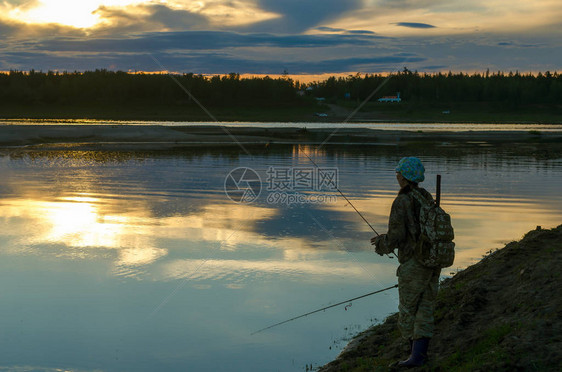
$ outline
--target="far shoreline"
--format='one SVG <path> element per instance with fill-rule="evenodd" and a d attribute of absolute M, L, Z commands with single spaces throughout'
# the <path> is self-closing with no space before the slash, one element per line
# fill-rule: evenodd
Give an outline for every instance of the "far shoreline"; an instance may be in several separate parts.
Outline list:
<path fill-rule="evenodd" d="M 207 106 L 203 108 L 196 105 L 158 104 L 153 103 L 144 105 L 130 103 L 122 105 L 116 103 L 108 104 L 85 103 L 76 105 L 66 104 L 49 105 L 40 103 L 31 105 L 4 105 L 0 102 L 0 120 L 67 120 L 118 121 L 155 121 L 227 123 L 233 122 L 326 123 L 355 123 L 359 122 L 380 123 L 466 123 L 479 124 L 483 123 L 496 124 L 562 124 L 562 112 L 560 107 L 534 106 L 526 106 L 515 109 L 504 107 L 471 102 L 462 102 L 451 105 L 435 105 L 406 102 L 386 104 L 371 101 L 363 106 L 360 102 L 344 101 L 327 101 L 317 102 L 308 97 L 303 102 L 290 104 L 284 103 L 269 103 L 265 105 L 247 105 Z"/>
<path fill-rule="evenodd" d="M 149 119 L 135 119 L 103 118 L 99 119 L 91 118 L 41 118 L 25 117 L 17 118 L 0 118 L 0 126 L 5 125 L 35 125 L 40 123 L 42 125 L 56 125 L 58 124 L 79 125 L 168 125 L 175 124 L 179 126 L 214 126 L 218 125 L 231 126 L 261 126 L 259 125 L 272 126 L 279 125 L 283 127 L 287 127 L 293 125 L 299 127 L 303 125 L 323 126 L 327 127 L 332 126 L 340 126 L 353 127 L 369 125 L 431 125 L 465 125 L 484 126 L 489 125 L 506 126 L 510 125 L 517 126 L 548 126 L 559 127 L 562 131 L 562 121 L 544 121 L 546 122 L 520 120 L 521 121 L 478 121 L 460 120 L 456 121 L 446 120 L 396 120 L 374 119 L 353 119 L 348 121 L 342 120 L 320 120 L 322 119 L 284 121 L 280 120 L 222 120 L 215 121 L 206 119 L 198 120 L 183 120 L 157 119 L 153 118 Z"/>
<path fill-rule="evenodd" d="M 434 142 L 452 146 L 456 143 L 479 143 L 483 145 L 497 143 L 562 143 L 562 127 L 551 130 L 538 130 L 530 128 L 499 130 L 493 128 L 486 130 L 469 129 L 457 130 L 436 129 L 432 130 L 407 130 L 396 128 L 377 129 L 342 125 L 338 127 L 324 126 L 315 128 L 303 126 L 304 123 L 289 124 L 273 123 L 269 127 L 257 126 L 249 126 L 245 123 L 229 126 L 209 123 L 168 125 L 149 124 L 124 124 L 117 122 L 84 124 L 68 123 L 52 123 L 47 125 L 34 123 L 22 124 L 17 123 L 4 125 L 0 122 L 0 148 L 40 147 L 44 150 L 64 147 L 68 150 L 162 150 L 178 149 L 193 147 L 234 146 L 282 144 L 309 145 L 404 145 L 410 143 L 427 143 Z M 485 124 L 467 124 L 467 128 L 474 127 Z"/>

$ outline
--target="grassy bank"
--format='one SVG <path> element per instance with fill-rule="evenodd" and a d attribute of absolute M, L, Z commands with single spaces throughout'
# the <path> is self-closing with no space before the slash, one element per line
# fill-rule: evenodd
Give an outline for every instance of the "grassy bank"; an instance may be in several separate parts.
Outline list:
<path fill-rule="evenodd" d="M 430 344 L 429 355 L 431 362 L 419 371 L 562 371 L 562 321 L 562 288 L 560 284 L 562 277 L 562 225 L 550 230 L 537 229 L 526 234 L 521 241 L 510 243 L 500 250 L 488 254 L 483 260 L 441 283 L 435 315 L 436 333 Z M 397 327 L 397 313 L 386 319 L 384 323 L 373 327 L 357 336 L 337 359 L 319 370 L 326 372 L 343 371 L 387 371 L 389 363 L 406 357 L 408 353 L 405 343 L 400 337 Z"/>
<path fill-rule="evenodd" d="M 222 107 L 206 107 L 212 117 L 199 107 L 194 105 L 135 105 L 131 106 L 115 105 L 106 105 L 102 106 L 92 105 L 18 105 L 0 107 L 0 119 L 82 119 L 115 120 L 162 121 L 202 121 L 211 122 L 215 119 L 220 122 L 237 121 L 280 122 L 306 122 L 318 120 L 314 113 L 321 109 L 314 103 L 305 105 L 290 106 L 252 107 L 244 106 Z"/>
<path fill-rule="evenodd" d="M 243 106 L 210 106 L 205 108 L 219 122 L 239 121 L 260 122 L 342 122 L 346 120 L 353 122 L 370 121 L 393 122 L 428 122 L 511 123 L 562 123 L 562 108 L 534 106 L 511 109 L 486 104 L 468 103 L 449 105 L 425 105 L 405 102 L 394 104 L 371 102 L 363 106 L 361 110 L 351 115 L 362 102 L 348 101 L 340 101 L 329 104 L 318 104 L 311 100 L 306 100 L 297 105 Z M 215 121 L 210 115 L 194 104 L 182 105 L 173 104 L 169 105 L 95 105 L 91 104 L 77 105 L 55 105 L 36 104 L 32 105 L 0 105 L 0 119 L 88 119 L 111 120 L 168 121 Z M 315 113 L 326 113 L 327 117 L 318 117 Z"/>
<path fill-rule="evenodd" d="M 405 101 L 398 103 L 388 103 L 370 102 L 364 105 L 354 116 L 354 120 L 374 120 L 408 122 L 454 122 L 477 123 L 562 123 L 562 107 L 542 105 L 531 105 L 512 108 L 495 104 L 474 102 L 443 104 L 425 104 Z M 329 107 L 343 116 L 345 110 L 350 113 L 359 106 L 361 102 L 339 101 Z"/>

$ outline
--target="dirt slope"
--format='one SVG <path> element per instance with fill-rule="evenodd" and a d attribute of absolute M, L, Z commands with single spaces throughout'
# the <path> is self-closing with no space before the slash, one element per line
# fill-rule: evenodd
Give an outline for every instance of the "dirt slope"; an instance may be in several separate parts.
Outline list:
<path fill-rule="evenodd" d="M 521 241 L 507 244 L 503 249 L 489 253 L 483 260 L 441 283 L 436 310 L 436 331 L 429 350 L 430 364 L 417 370 L 430 371 L 562 371 L 562 224 L 555 229 L 530 231 Z M 336 360 L 321 368 L 320 371 L 386 371 L 389 363 L 405 357 L 407 352 L 397 329 L 397 313 L 386 319 L 384 323 L 373 327 L 357 336 Z"/>

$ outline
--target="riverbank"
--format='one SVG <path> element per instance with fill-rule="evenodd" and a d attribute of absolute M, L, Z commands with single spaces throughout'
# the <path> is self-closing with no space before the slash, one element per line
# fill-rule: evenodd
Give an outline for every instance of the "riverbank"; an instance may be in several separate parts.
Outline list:
<path fill-rule="evenodd" d="M 307 121 L 317 121 L 322 122 L 326 120 L 315 115 L 317 111 L 322 109 L 316 104 L 307 104 L 290 106 L 268 107 L 246 107 L 242 106 L 224 107 L 206 107 L 211 116 L 198 106 L 194 105 L 158 105 L 153 104 L 136 106 L 118 105 L 106 105 L 102 107 L 93 105 L 25 105 L 4 107 L 0 106 L 0 118 L 5 120 L 16 119 L 31 119 L 40 120 L 44 119 L 59 120 L 111 120 L 134 121 L 181 121 L 185 122 L 206 121 L 216 122 L 247 121 L 264 122 L 273 121 L 284 122 Z"/>
<path fill-rule="evenodd" d="M 97 104 L 66 105 L 60 104 L 4 105 L 0 104 L 0 119 L 7 120 L 13 119 L 90 120 L 164 121 L 193 122 L 197 121 L 226 122 L 270 122 L 293 123 L 305 122 L 328 123 L 354 122 L 433 123 L 487 123 L 562 124 L 562 108 L 557 106 L 531 105 L 516 109 L 482 103 L 467 102 L 441 105 L 408 102 L 390 103 L 369 102 L 362 106 L 360 101 L 339 101 L 334 103 L 316 102 L 311 96 L 303 101 L 295 104 L 211 106 L 205 107 L 207 112 L 197 105 L 159 104 L 136 105 L 132 104 Z"/>
<path fill-rule="evenodd" d="M 226 127 L 214 125 L 189 126 L 133 125 L 91 125 L 69 124 L 37 125 L 17 125 L 0 125 L 0 146 L 9 147 L 40 146 L 45 149 L 71 146 L 76 149 L 108 149 L 112 150 L 131 149 L 153 150 L 216 145 L 242 147 L 247 145 L 302 144 L 318 145 L 327 143 L 334 144 L 394 145 L 410 143 L 438 142 L 445 146 L 453 146 L 457 143 L 470 143 L 484 146 L 496 143 L 562 143 L 562 132 L 518 131 L 432 131 L 378 130 L 362 128 L 318 128 L 312 129 L 293 127 L 276 128 L 246 127 Z"/>
<path fill-rule="evenodd" d="M 482 260 L 441 283 L 435 314 L 436 331 L 429 350 L 430 364 L 417 370 L 430 371 L 558 371 L 562 370 L 562 309 L 561 271 L 562 263 L 562 224 L 556 228 L 548 230 L 537 229 L 526 234 L 522 240 L 507 244 L 503 249 L 491 252 Z M 391 362 L 405 358 L 409 352 L 401 339 L 397 327 L 397 313 L 388 317 L 384 322 L 361 333 L 348 345 L 336 360 L 319 369 L 323 372 L 348 371 L 386 371 Z"/>

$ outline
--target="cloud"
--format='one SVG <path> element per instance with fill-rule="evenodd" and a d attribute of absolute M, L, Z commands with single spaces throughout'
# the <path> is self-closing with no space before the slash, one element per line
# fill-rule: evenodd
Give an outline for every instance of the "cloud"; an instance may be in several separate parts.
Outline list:
<path fill-rule="evenodd" d="M 243 33 L 223 31 L 200 31 L 154 32 L 142 33 L 127 37 L 54 37 L 42 40 L 18 42 L 19 48 L 7 48 L 0 56 L 3 61 L 1 69 L 28 69 L 89 70 L 99 68 L 154 71 L 159 68 L 147 55 L 154 55 L 169 70 L 174 71 L 203 73 L 226 73 L 231 72 L 277 74 L 287 69 L 295 73 L 305 73 L 355 71 L 367 68 L 383 71 L 390 64 L 401 62 L 410 58 L 418 60 L 419 56 L 394 54 L 388 51 L 374 53 L 368 51 L 377 45 L 386 42 L 386 38 L 357 30 L 353 30 L 357 32 L 340 34 L 292 35 L 278 35 L 266 33 Z M 357 48 L 362 52 L 355 54 L 346 54 L 347 58 L 339 58 L 329 52 L 338 48 Z"/>
<path fill-rule="evenodd" d="M 403 22 L 402 22 L 395 23 L 395 24 L 403 27 L 414 28 L 423 29 L 432 28 L 436 28 L 436 26 L 424 23 Z"/>
<path fill-rule="evenodd" d="M 257 0 L 258 6 L 262 9 L 279 14 L 280 18 L 256 24 L 249 26 L 249 30 L 270 32 L 289 33 L 299 33 L 315 27 L 327 22 L 340 18 L 346 12 L 359 9 L 363 6 L 363 0 L 348 0 L 344 1 L 338 0 L 285 0 L 281 1 L 277 0 Z"/>
<path fill-rule="evenodd" d="M 450 66 L 444 65 L 428 65 L 426 66 L 421 66 L 420 70 L 423 71 L 429 71 L 433 72 L 434 71 L 438 72 L 439 71 L 443 71 L 447 69 L 448 67 L 450 70 Z"/>
<path fill-rule="evenodd" d="M 5 18 L 22 21 L 34 24 L 49 23 L 59 23 L 95 31 L 96 34 L 113 32 L 163 31 L 196 29 L 223 29 L 260 22 L 279 17 L 279 15 L 259 8 L 254 0 L 203 0 L 199 1 L 179 0 L 159 1 L 139 0 L 90 0 L 82 2 L 67 0 L 52 0 L 7 2 L 0 0 L 0 18 Z"/>
<path fill-rule="evenodd" d="M 259 4 L 254 0 L 207 0 L 194 2 L 188 0 L 175 2 L 188 6 L 190 10 L 195 11 L 207 17 L 214 28 L 223 29 L 230 27 L 249 25 L 278 18 L 282 15 L 259 7 Z"/>
<path fill-rule="evenodd" d="M 39 4 L 39 0 L 3 0 L 4 5 L 7 6 L 18 7 L 22 9 L 26 9 L 37 6 Z"/>
<path fill-rule="evenodd" d="M 89 70 L 100 68 L 126 70 L 155 71 L 160 68 L 148 55 L 153 55 L 170 71 L 212 74 L 228 72 L 277 74 L 286 69 L 292 74 L 308 74 L 350 72 L 374 73 L 395 70 L 405 66 L 411 70 L 426 71 L 484 71 L 488 68 L 496 70 L 542 71 L 559 69 L 555 62 L 562 58 L 562 50 L 559 39 L 554 36 L 549 38 L 521 36 L 506 41 L 505 36 L 483 35 L 479 36 L 415 37 L 390 38 L 369 34 L 334 33 L 309 35 L 278 35 L 262 33 L 244 33 L 221 31 L 184 31 L 160 33 L 154 32 L 119 38 L 57 37 L 41 40 L 29 40 L 0 46 L 0 70 L 17 69 Z M 521 54 L 521 47 L 535 47 L 533 55 Z"/>
<path fill-rule="evenodd" d="M 391 71 L 405 64 L 425 61 L 426 57 L 407 57 L 392 55 L 373 57 L 357 57 L 314 60 L 298 60 L 289 62 L 273 58 L 269 59 L 257 60 L 230 55 L 223 53 L 156 53 L 152 55 L 168 70 L 174 71 L 210 74 L 237 72 L 242 73 L 269 74 L 280 74 L 285 70 L 295 73 L 303 74 L 324 73 L 337 73 L 343 71 L 355 71 L 378 72 Z M 0 69 L 28 66 L 33 66 L 34 61 L 41 60 L 45 65 L 59 66 L 58 70 L 93 70 L 99 68 L 106 68 L 116 70 L 127 70 L 156 71 L 160 70 L 160 66 L 153 62 L 148 54 L 82 53 L 62 53 L 16 52 L 2 54 L 3 59 L 10 62 L 12 66 L 0 66 Z"/>
<path fill-rule="evenodd" d="M 312 30 L 331 33 L 351 34 L 356 35 L 375 35 L 375 32 L 367 30 L 350 30 L 339 28 L 335 28 L 320 26 L 321 27 L 316 27 Z"/>
<path fill-rule="evenodd" d="M 367 30 L 349 30 L 346 32 L 350 34 L 363 35 L 374 35 L 375 33 L 375 32 Z"/>
<path fill-rule="evenodd" d="M 411 69 L 425 70 L 482 71 L 488 67 L 494 70 L 556 70 L 561 51 L 559 11 L 552 0 L 538 1 L 535 7 L 517 0 L 507 9 L 497 0 L 470 0 L 462 7 L 460 0 L 442 1 L 394 0 L 390 1 L 290 0 L 202 0 L 197 2 L 178 0 L 165 2 L 149 2 L 126 7 L 99 7 L 96 12 L 102 21 L 96 28 L 80 29 L 52 24 L 27 24 L 0 17 L 0 68 L 78 70 L 101 68 L 150 71 L 158 69 L 148 55 L 158 57 L 168 69 L 181 72 L 210 73 L 234 72 L 245 73 L 278 73 L 286 69 L 291 73 L 371 72 L 395 70 L 402 64 Z M 1 6 L 29 6 L 29 1 L 0 1 Z M 532 56 L 522 52 L 522 48 L 535 48 Z M 521 31 L 509 30 L 513 24 L 525 28 Z"/>
<path fill-rule="evenodd" d="M 471 1 L 463 0 L 377 0 L 369 2 L 372 6 L 378 8 L 394 9 L 402 11 L 413 10 L 419 10 L 450 11 L 464 12 L 468 10 L 481 10 L 485 9 L 480 0 L 469 0 Z"/>
<path fill-rule="evenodd" d="M 212 50 L 218 50 L 226 48 L 258 47 L 297 48 L 326 47 L 336 47 L 346 45 L 354 45 L 365 46 L 372 45 L 375 40 L 386 38 L 372 35 L 367 37 L 360 35 L 287 35 L 259 34 L 256 33 L 246 34 L 222 31 L 185 31 L 183 32 L 170 32 L 148 33 L 137 36 L 122 38 L 55 38 L 37 42 L 37 49 L 49 51 L 65 51 L 139 53 L 147 53 L 174 50 L 182 51 Z"/>
<path fill-rule="evenodd" d="M 465 35 L 485 32 L 497 34 L 517 34 L 521 32 L 537 35 L 541 34 L 545 35 L 553 32 L 560 35 L 561 31 L 560 24 L 562 17 L 562 8 L 557 0 L 539 0 L 531 2 L 520 0 L 512 0 L 507 8 L 505 2 L 498 0 L 446 0 L 433 1 L 425 0 L 366 0 L 364 7 L 343 14 L 338 18 L 328 22 L 324 22 L 320 26 L 337 28 L 370 30 L 382 35 L 393 36 L 415 36 L 419 29 L 415 27 L 407 27 L 407 23 L 416 24 L 438 25 L 439 27 L 431 28 L 432 35 Z"/>
<path fill-rule="evenodd" d="M 321 27 L 317 27 L 314 29 L 320 31 L 325 32 L 344 32 L 347 30 L 340 28 L 334 28 L 330 27 L 320 26 Z"/>
<path fill-rule="evenodd" d="M 503 47 L 523 48 L 537 48 L 542 46 L 545 44 L 540 43 L 526 44 L 522 43 L 518 43 L 511 41 L 507 41 L 509 42 L 498 42 L 497 45 Z"/>
<path fill-rule="evenodd" d="M 97 27 L 97 34 L 114 34 L 118 30 L 120 34 L 127 32 L 149 31 L 202 29 L 209 26 L 209 22 L 207 18 L 201 15 L 186 10 L 174 9 L 162 4 L 143 4 L 139 5 L 124 7 L 114 7 L 100 6 L 94 13 L 102 19 L 102 24 Z"/>
<path fill-rule="evenodd" d="M 7 22 L 0 20 L 0 35 L 6 37 L 13 34 L 17 31 L 18 27 L 12 22 Z M 0 42 L 0 46 L 6 42 L 7 41 L 3 40 Z"/>
<path fill-rule="evenodd" d="M 82 30 L 71 27 L 55 24 L 49 24 L 33 25 L 17 21 L 2 19 L 0 17 L 0 49 L 3 46 L 18 46 L 13 42 L 16 40 L 40 40 L 48 35 L 51 36 L 62 36 L 85 37 L 86 33 Z"/>

